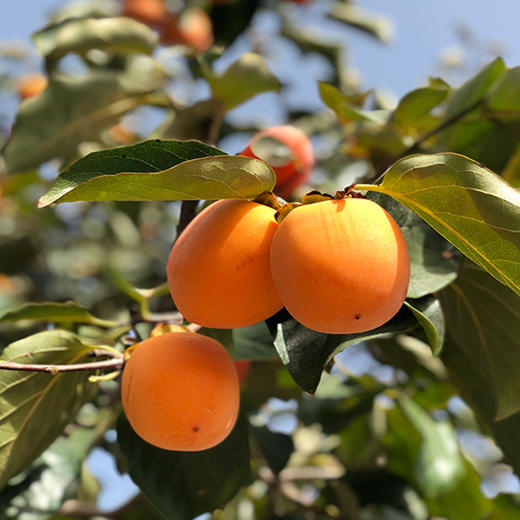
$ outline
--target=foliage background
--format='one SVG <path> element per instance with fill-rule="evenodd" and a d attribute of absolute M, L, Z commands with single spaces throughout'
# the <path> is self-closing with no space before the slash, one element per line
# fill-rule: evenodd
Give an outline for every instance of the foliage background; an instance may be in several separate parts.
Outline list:
<path fill-rule="evenodd" d="M 345 36 L 352 62 L 364 79 L 362 85 L 369 88 L 388 87 L 398 96 L 419 85 L 428 74 L 441 71 L 445 78 L 456 84 L 478 70 L 498 50 L 489 45 L 497 35 L 505 44 L 505 55 L 511 66 L 520 63 L 520 50 L 514 44 L 519 42 L 513 35 L 514 14 L 519 8 L 512 3 L 497 16 L 496 10 L 482 4 L 475 10 L 475 3 L 471 2 L 473 16 L 469 25 L 472 37 L 463 41 L 462 46 L 467 57 L 458 67 L 450 68 L 438 60 L 442 46 L 461 42 L 454 34 L 455 22 L 467 17 L 469 2 L 458 2 L 454 5 L 440 2 L 430 11 L 426 5 L 419 10 L 416 2 L 402 2 L 387 14 L 396 19 L 396 44 L 395 51 L 352 31 Z M 46 298 L 60 300 L 75 292 L 80 303 L 89 306 L 99 298 L 98 287 L 88 275 L 98 270 L 95 259 L 103 253 L 91 244 L 81 245 L 87 249 L 80 251 L 81 263 L 65 255 L 66 247 L 61 243 L 62 237 L 56 237 L 56 253 L 50 253 L 46 261 L 57 278 L 46 281 Z M 149 258 L 136 263 L 134 257 L 132 270 L 128 271 L 128 251 L 136 245 L 130 225 L 125 228 L 125 217 L 119 214 L 112 228 L 122 245 L 115 255 L 128 279 L 149 284 L 159 281 L 165 249 L 159 242 Z M 299 65 L 290 49 L 277 48 L 273 51 L 282 55 L 284 61 L 277 66 L 285 70 L 291 88 L 284 101 L 293 108 L 323 108 L 316 91 L 314 79 L 322 79 L 323 67 L 317 60 L 305 59 L 305 68 L 309 81 L 303 82 L 294 79 L 293 73 Z M 250 118 L 257 123 L 274 124 L 285 120 L 285 113 L 273 99 L 274 94 L 263 94 L 234 112 L 234 121 L 246 121 Z M 29 14 L 25 21 L 44 10 L 43 2 L 10 3 L 2 22 L 19 20 L 19 13 Z M 153 110 L 142 113 L 134 123 L 143 135 L 147 134 L 147 124 L 153 128 L 157 115 Z M 8 94 L 1 94 L 7 101 L 1 105 L 5 115 L 2 125 L 7 129 L 15 107 L 15 100 Z M 67 221 L 69 226 L 79 226 L 80 215 L 72 207 L 58 211 L 58 216 Z M 229 153 L 237 152 L 248 137 L 244 135 L 222 142 L 221 146 Z M 157 228 L 158 213 L 151 203 L 143 212 L 144 223 Z M 172 220 L 163 222 L 160 232 L 165 240 L 173 225 L 176 215 L 175 205 L 171 207 Z M 83 223 L 84 231 L 94 237 L 98 232 L 95 214 L 90 223 Z M 359 3 L 383 12 L 389 7 L 382 2 L 368 2 Z M 20 26 L 10 22 L 8 28 L 0 31 L 1 36 L 14 30 L 16 36 L 20 35 Z M 269 32 L 272 20 L 266 19 L 259 22 L 262 31 Z M 392 96 L 383 90 L 380 94 L 382 102 L 390 103 Z M 71 273 L 66 270 L 71 263 L 81 268 L 81 272 Z M 517 491 L 516 482 L 512 477 L 505 487 Z M 37 68 L 37 60 L 23 64 L 28 69 Z M 306 16 L 312 19 L 312 9 L 320 9 L 318 1 L 316 6 L 311 6 Z M 39 22 L 28 28 L 27 33 L 43 25 Z M 349 369 L 355 371 L 356 364 L 351 358 Z M 318 150 L 325 145 L 316 140 L 315 144 Z M 494 32 L 493 23 L 499 24 L 499 32 Z M 28 214 L 28 228 L 34 224 Z M 286 68 L 287 63 L 295 64 L 295 68 Z M 144 271 L 148 274 L 145 281 L 141 275 Z M 58 276 L 65 283 L 56 284 Z M 202 88 L 198 95 L 202 97 L 205 92 Z M 271 108 L 265 118 L 266 106 Z M 434 25 L 438 31 L 428 31 Z M 345 355 L 355 358 L 355 352 Z M 511 38 L 506 37 L 511 27 Z M 119 229 L 128 229 L 122 234 Z M 371 369 L 372 373 L 381 367 Z M 433 39 L 424 37 L 431 34 Z"/>

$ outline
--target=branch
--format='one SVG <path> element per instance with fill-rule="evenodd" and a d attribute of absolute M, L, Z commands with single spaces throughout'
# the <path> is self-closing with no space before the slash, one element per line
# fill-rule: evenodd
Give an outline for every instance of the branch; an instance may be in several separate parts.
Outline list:
<path fill-rule="evenodd" d="M 437 126 L 426 132 L 416 139 L 413 144 L 408 147 L 403 151 L 394 156 L 381 167 L 378 170 L 374 178 L 377 179 L 385 172 L 387 168 L 400 159 L 415 152 L 420 146 L 422 144 L 429 139 L 447 128 L 461 119 L 480 105 L 484 103 L 485 98 L 481 98 L 467 107 L 465 109 L 449 118 Z"/>
<path fill-rule="evenodd" d="M 196 211 L 200 200 L 183 200 L 181 206 L 181 210 L 178 224 L 176 229 L 177 233 L 178 238 L 182 232 L 196 215 Z"/>
<path fill-rule="evenodd" d="M 52 364 L 27 364 L 8 361 L 0 361 L 0 370 L 23 371 L 45 372 L 54 375 L 65 372 L 89 371 L 113 369 L 114 370 L 119 370 L 123 367 L 124 355 L 117 352 L 111 352 L 100 349 L 96 349 L 92 353 L 97 356 L 109 356 L 111 359 L 94 362 L 89 362 L 73 364 L 54 365 Z"/>

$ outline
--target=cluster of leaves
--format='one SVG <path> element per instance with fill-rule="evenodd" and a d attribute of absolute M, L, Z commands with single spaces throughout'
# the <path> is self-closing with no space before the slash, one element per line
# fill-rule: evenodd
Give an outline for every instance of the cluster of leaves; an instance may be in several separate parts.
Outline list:
<path fill-rule="evenodd" d="M 520 194 L 520 148 L 516 137 L 520 111 L 519 68 L 507 69 L 499 58 L 457 89 L 437 77 L 402 98 L 395 109 L 365 108 L 371 95 L 349 87 L 349 70 L 342 61 L 344 49 L 316 32 L 299 30 L 293 14 L 300 6 L 248 1 L 207 6 L 214 19 L 234 21 L 214 28 L 216 40 L 224 49 L 253 25 L 257 11 L 269 10 L 282 20 L 279 37 L 319 55 L 335 69 L 328 83 L 319 84 L 321 99 L 332 111 L 288 113 L 288 118 L 310 134 L 331 139 L 338 146 L 317 158 L 324 182 L 313 187 L 331 191 L 353 183 L 388 210 L 401 225 L 409 246 L 412 271 L 407 301 L 396 317 L 377 330 L 355 335 L 326 335 L 307 330 L 282 311 L 264 323 L 230 331 L 201 330 L 223 342 L 235 358 L 255 361 L 242 391 L 242 416 L 230 437 L 214 449 L 198 453 L 166 452 L 145 444 L 130 428 L 121 411 L 115 374 L 0 372 L 0 518 L 68 519 L 94 510 L 97 489 L 82 462 L 95 445 L 113 454 L 121 471 L 127 471 L 153 505 L 141 498 L 109 516 L 114 518 L 161 517 L 185 519 L 219 508 L 217 518 L 331 518 L 425 519 L 433 515 L 451 518 L 520 518 L 520 508 L 513 494 L 490 499 L 480 488 L 505 462 L 520 472 L 520 454 L 515 441 L 520 425 L 520 391 L 517 374 L 520 348 Z M 228 198 L 251 199 L 274 187 L 273 171 L 261 161 L 225 154 L 214 142 L 255 128 L 238 128 L 228 114 L 252 97 L 272 90 L 283 96 L 286 86 L 271 72 L 260 50 L 243 55 L 220 74 L 214 71 L 222 51 L 186 58 L 174 48 L 177 76 L 171 63 L 151 55 L 158 42 L 152 29 L 94 3 L 69 7 L 33 37 L 50 79 L 45 92 L 21 104 L 3 156 L 8 174 L 0 178 L 3 199 L 0 208 L 0 321 L 1 361 L 60 365 L 87 361 L 99 349 L 122 351 L 129 344 L 149 336 L 156 324 L 180 322 L 164 284 L 166 260 L 176 226 L 194 206 L 177 202 Z M 161 111 L 164 120 L 150 135 L 130 136 L 131 144 L 113 129 L 124 116 L 145 105 Z M 387 25 L 379 19 L 366 18 L 350 2 L 332 4 L 327 17 L 385 39 Z M 169 86 L 187 85 L 188 91 L 203 80 L 209 86 L 209 98 L 183 105 L 169 94 Z M 493 437 L 498 446 L 488 459 L 460 441 L 469 432 L 482 443 Z M 80 57 L 87 73 L 77 76 L 64 73 L 62 58 L 72 53 Z M 364 373 L 355 370 L 354 352 L 366 360 Z M 48 172 L 59 161 L 61 173 L 50 183 Z M 117 443 L 103 434 L 116 427 Z M 284 406 L 272 398 L 296 400 Z M 77 204 L 46 208 L 65 201 Z"/>

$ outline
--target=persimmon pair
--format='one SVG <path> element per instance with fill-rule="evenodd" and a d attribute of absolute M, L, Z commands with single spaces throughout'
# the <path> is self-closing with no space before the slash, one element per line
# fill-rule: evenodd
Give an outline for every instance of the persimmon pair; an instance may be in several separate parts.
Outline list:
<path fill-rule="evenodd" d="M 294 318 L 308 328 L 321 332 L 343 334 L 363 332 L 380 326 L 396 314 L 403 302 L 408 288 L 410 268 L 406 241 L 397 223 L 381 206 L 369 200 L 360 198 L 345 198 L 338 200 L 327 200 L 295 207 L 278 225 L 274 209 L 256 202 L 232 200 L 218 201 L 201 212 L 189 225 L 175 243 L 168 260 L 168 279 L 172 296 L 177 308 L 187 320 L 211 328 L 233 328 L 247 326 L 266 319 L 285 307 Z"/>

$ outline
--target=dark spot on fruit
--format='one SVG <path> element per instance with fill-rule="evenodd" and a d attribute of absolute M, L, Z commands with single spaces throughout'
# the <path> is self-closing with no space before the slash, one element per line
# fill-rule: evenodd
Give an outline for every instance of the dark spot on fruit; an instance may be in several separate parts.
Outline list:
<path fill-rule="evenodd" d="M 194 432 L 198 432 L 199 431 L 199 427 L 198 426 L 194 426 L 193 429 Z"/>
<path fill-rule="evenodd" d="M 356 320 L 359 320 L 361 318 L 361 314 L 356 314 L 355 317 Z"/>

